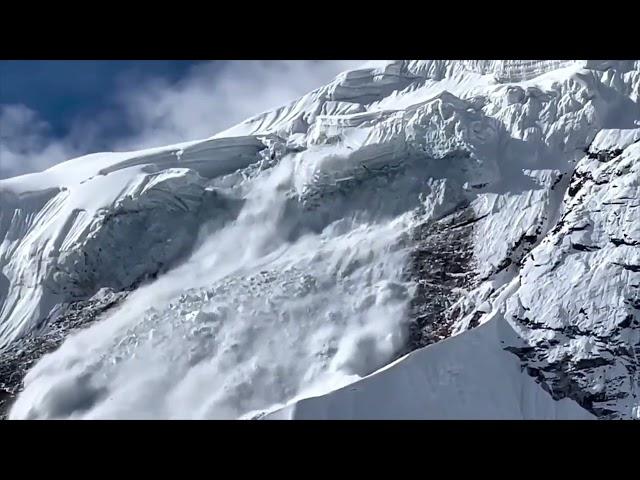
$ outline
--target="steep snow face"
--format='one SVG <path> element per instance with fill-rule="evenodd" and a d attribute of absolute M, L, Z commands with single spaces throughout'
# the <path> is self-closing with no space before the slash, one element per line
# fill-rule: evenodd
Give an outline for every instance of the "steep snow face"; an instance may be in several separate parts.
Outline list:
<path fill-rule="evenodd" d="M 10 415 L 15 418 L 249 418 L 282 408 L 276 417 L 319 418 L 583 418 L 591 415 L 619 418 L 638 417 L 638 342 L 637 227 L 640 61 L 448 61 L 373 61 L 284 107 L 258 115 L 209 139 L 141 152 L 102 154 L 72 160 L 41 173 L 0 181 L 0 345 L 9 346 L 105 287 L 117 291 L 136 290 L 97 324 L 71 337 L 30 371 Z"/>
<path fill-rule="evenodd" d="M 266 419 L 301 419 L 310 420 L 333 419 L 387 420 L 398 419 L 451 419 L 488 419 L 511 420 L 544 419 L 594 419 L 592 415 L 569 399 L 555 401 L 529 377 L 523 375 L 518 359 L 501 348 L 504 343 L 512 344 L 519 340 L 503 318 L 497 318 L 474 330 L 412 353 L 356 383 L 341 388 L 321 396 L 301 399 L 263 416 Z"/>

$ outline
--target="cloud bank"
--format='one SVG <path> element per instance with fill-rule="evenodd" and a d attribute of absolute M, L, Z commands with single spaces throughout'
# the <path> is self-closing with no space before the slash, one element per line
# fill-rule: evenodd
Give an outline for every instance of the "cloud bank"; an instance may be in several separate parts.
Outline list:
<path fill-rule="evenodd" d="M 289 102 L 317 87 L 328 82 L 340 72 L 361 65 L 362 61 L 342 61 L 239 61 L 227 62 L 221 66 L 215 62 L 197 64 L 178 82 L 170 82 L 163 78 L 141 79 L 126 75 L 121 78 L 117 90 L 113 93 L 114 109 L 88 118 L 77 118 L 66 137 L 57 139 L 51 135 L 51 127 L 38 113 L 23 105 L 0 105 L 0 179 L 42 170 L 62 161 L 97 151 L 112 150 L 132 150 L 209 137 L 254 115 Z M 125 130 L 127 134 L 112 138 L 113 130 Z"/>

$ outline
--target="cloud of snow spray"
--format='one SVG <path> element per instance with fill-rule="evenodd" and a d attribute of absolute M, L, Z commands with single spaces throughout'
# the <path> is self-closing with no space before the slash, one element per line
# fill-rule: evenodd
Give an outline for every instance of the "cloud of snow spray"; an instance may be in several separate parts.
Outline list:
<path fill-rule="evenodd" d="M 402 281 L 406 252 L 398 246 L 398 238 L 410 227 L 409 215 L 363 222 L 355 212 L 349 213 L 348 204 L 331 206 L 334 211 L 345 211 L 344 218 L 328 223 L 321 231 L 305 228 L 314 212 L 304 212 L 286 194 L 296 189 L 296 164 L 320 161 L 323 155 L 307 152 L 299 156 L 285 156 L 277 166 L 252 180 L 244 198 L 245 204 L 235 221 L 205 236 L 188 261 L 132 294 L 121 306 L 92 327 L 68 338 L 58 350 L 42 359 L 25 377 L 25 388 L 12 409 L 11 418 L 240 418 L 286 403 L 297 397 L 316 394 L 342 386 L 385 365 L 405 342 L 403 323 L 411 286 Z"/>

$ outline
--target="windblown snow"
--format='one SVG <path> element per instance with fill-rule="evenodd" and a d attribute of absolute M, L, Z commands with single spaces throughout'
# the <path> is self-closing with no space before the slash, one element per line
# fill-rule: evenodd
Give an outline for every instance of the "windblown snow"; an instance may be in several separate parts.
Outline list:
<path fill-rule="evenodd" d="M 432 61 L 371 61 L 290 104 L 252 118 L 208 139 L 137 152 L 102 153 L 74 159 L 45 171 L 0 181 L 0 360 L 13 358 L 72 316 L 83 328 L 64 332 L 18 383 L 12 373 L 0 377 L 0 388 L 14 396 L 9 419 L 193 418 L 410 419 L 535 419 L 640 418 L 640 61 Z M 105 292 L 118 293 L 116 302 L 95 318 L 86 305 L 104 305 Z"/>

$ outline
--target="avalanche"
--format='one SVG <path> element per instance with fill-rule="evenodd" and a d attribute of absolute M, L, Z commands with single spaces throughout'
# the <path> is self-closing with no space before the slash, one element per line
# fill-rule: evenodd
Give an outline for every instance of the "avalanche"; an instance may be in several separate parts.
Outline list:
<path fill-rule="evenodd" d="M 208 139 L 137 152 L 103 153 L 71 160 L 46 171 L 0 181 L 0 358 L 7 366 L 57 332 L 54 341 L 40 352 L 23 380 L 0 369 L 0 387 L 14 398 L 9 418 L 640 418 L 640 221 L 640 61 L 433 61 L 371 61 L 288 105 L 257 116 Z"/>

